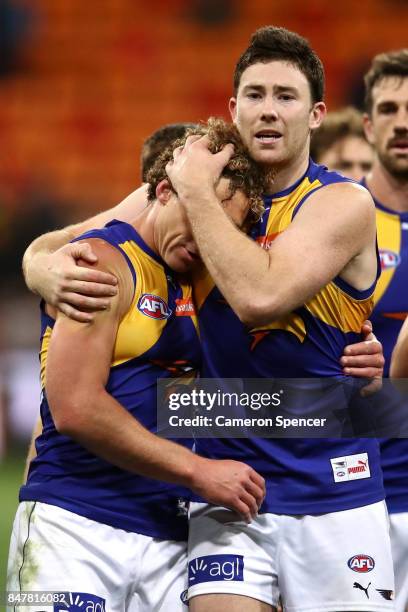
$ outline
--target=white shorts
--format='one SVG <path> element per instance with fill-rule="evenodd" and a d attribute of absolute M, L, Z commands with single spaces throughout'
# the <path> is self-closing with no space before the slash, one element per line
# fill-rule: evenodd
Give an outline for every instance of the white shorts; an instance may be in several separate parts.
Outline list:
<path fill-rule="evenodd" d="M 291 516 L 271 514 L 261 514 L 248 525 L 236 519 L 236 514 L 223 508 L 197 503 L 191 505 L 189 552 L 189 598 L 202 594 L 219 593 L 242 595 L 276 606 L 281 594 L 285 612 L 389 611 L 394 609 L 393 595 L 394 583 L 387 512 L 384 501 L 364 507 L 320 515 Z"/>
<path fill-rule="evenodd" d="M 84 602 L 78 609 L 93 610 L 100 612 L 166 612 L 170 611 L 187 612 L 187 607 L 182 601 L 186 596 L 186 579 L 187 547 L 185 542 L 162 540 L 114 528 L 88 519 L 55 506 L 38 502 L 22 502 L 18 509 L 11 538 L 7 585 L 7 591 L 69 592 L 69 604 Z M 9 606 L 8 610 L 23 612 L 52 611 L 39 603 L 32 606 Z M 69 609 L 65 604 L 53 608 L 52 612 Z"/>
<path fill-rule="evenodd" d="M 390 514 L 390 529 L 392 553 L 394 565 L 395 579 L 395 592 L 396 590 L 395 608 L 396 612 L 406 612 L 408 609 L 408 512 L 403 512 Z"/>

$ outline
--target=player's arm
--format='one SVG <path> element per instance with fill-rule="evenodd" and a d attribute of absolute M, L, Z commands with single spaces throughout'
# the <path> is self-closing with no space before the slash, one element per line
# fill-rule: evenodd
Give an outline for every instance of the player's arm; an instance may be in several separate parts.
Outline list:
<path fill-rule="evenodd" d="M 404 323 L 401 329 L 391 357 L 390 374 L 391 378 L 408 378 L 408 317 Z"/>
<path fill-rule="evenodd" d="M 351 263 L 359 256 L 363 264 L 354 268 L 353 285 L 364 290 L 375 280 L 376 271 L 375 250 L 375 217 L 373 201 L 367 191 L 358 185 L 347 183 L 329 185 L 310 196 L 287 229 L 274 240 L 268 250 L 264 250 L 235 227 L 218 204 L 214 189 L 221 162 L 225 164 L 231 152 L 228 148 L 217 155 L 210 154 L 203 138 L 185 146 L 185 151 L 176 151 L 175 162 L 167 166 L 167 172 L 187 212 L 201 256 L 213 280 L 240 319 L 252 328 L 281 317 L 307 302 L 324 286 L 340 273 L 349 273 Z"/>
<path fill-rule="evenodd" d="M 42 430 L 42 422 L 40 416 L 36 422 L 33 430 L 28 451 L 23 477 L 23 482 L 25 483 L 27 479 L 30 464 L 32 459 L 36 458 L 36 452 L 35 441 L 40 434 L 41 436 Z"/>
<path fill-rule="evenodd" d="M 109 307 L 111 296 L 116 293 L 116 279 L 113 275 L 104 273 L 98 270 L 77 266 L 77 260 L 81 259 L 91 264 L 96 263 L 96 257 L 87 243 L 67 243 L 88 230 L 101 227 L 114 218 L 124 221 L 132 221 L 139 210 L 145 205 L 146 187 L 142 186 L 113 208 L 102 212 L 80 223 L 40 236 L 29 245 L 23 257 L 23 271 L 26 283 L 30 290 L 40 295 L 49 304 L 53 305 L 66 315 L 81 321 L 90 321 L 94 318 L 92 312 Z"/>
<path fill-rule="evenodd" d="M 107 311 L 98 312 L 93 322 L 84 324 L 70 319 L 62 314 L 58 314 L 50 342 L 46 370 L 46 393 L 56 428 L 59 432 L 72 438 L 92 452 L 122 469 L 160 480 L 184 485 L 194 490 L 211 502 L 226 506 L 238 512 L 247 520 L 256 514 L 264 495 L 264 481 L 252 468 L 240 462 L 209 460 L 198 456 L 182 446 L 158 437 L 148 431 L 119 403 L 106 390 L 117 330 L 121 318 L 128 308 L 132 299 L 133 282 L 128 266 L 120 253 L 107 243 L 92 238 L 92 248 L 98 258 L 99 266 L 106 272 L 115 274 L 118 279 L 118 293 L 112 300 L 111 308 Z"/>

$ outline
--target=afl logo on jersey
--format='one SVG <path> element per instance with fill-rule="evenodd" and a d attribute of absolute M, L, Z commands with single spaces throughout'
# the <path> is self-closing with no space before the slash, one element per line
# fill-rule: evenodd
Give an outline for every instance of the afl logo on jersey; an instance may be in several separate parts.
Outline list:
<path fill-rule="evenodd" d="M 354 571 L 360 573 L 366 573 L 371 571 L 375 568 L 375 563 L 374 559 L 370 556 L 363 554 L 359 554 L 350 558 L 347 563 L 349 568 Z"/>
<path fill-rule="evenodd" d="M 156 295 L 152 294 L 143 294 L 139 299 L 137 306 L 138 310 L 144 315 L 154 319 L 165 319 L 169 318 L 172 313 L 167 304 L 162 298 Z"/>
<path fill-rule="evenodd" d="M 388 269 L 395 268 L 401 263 L 401 258 L 399 254 L 394 252 L 390 250 L 380 250 L 379 252 L 381 264 L 381 269 L 383 270 Z"/>

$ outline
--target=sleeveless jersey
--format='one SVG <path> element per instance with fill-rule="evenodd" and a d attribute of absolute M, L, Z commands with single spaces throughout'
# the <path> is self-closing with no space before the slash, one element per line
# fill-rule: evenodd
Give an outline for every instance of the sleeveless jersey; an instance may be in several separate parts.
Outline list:
<path fill-rule="evenodd" d="M 194 287 L 199 314 L 200 329 L 203 351 L 203 377 L 289 378 L 334 377 L 340 380 L 344 379 L 339 361 L 345 345 L 359 340 L 361 324 L 372 311 L 374 285 L 365 291 L 358 291 L 339 278 L 334 279 L 306 304 L 280 319 L 258 329 L 249 330 L 242 325 L 210 279 L 206 276 Z M 384 499 L 378 442 L 373 439 L 219 439 L 207 438 L 196 440 L 196 452 L 212 458 L 231 458 L 247 462 L 267 479 L 267 494 L 261 511 L 288 514 L 317 514 L 358 507 Z M 311 162 L 306 173 L 296 184 L 282 192 L 265 198 L 266 211 L 253 232 L 253 238 L 266 249 L 272 240 L 287 227 L 310 195 L 326 185 L 348 181 L 343 177 Z M 362 479 L 335 482 L 331 459 L 342 458 L 367 452 L 369 468 Z"/>
<path fill-rule="evenodd" d="M 392 351 L 403 323 L 408 313 L 408 291 L 406 287 L 408 275 L 408 212 L 400 213 L 390 210 L 374 199 L 376 206 L 376 212 L 378 243 L 380 254 L 382 271 L 374 294 L 375 306 L 371 317 L 376 335 L 383 345 L 385 361 L 384 375 L 388 376 Z"/>
<path fill-rule="evenodd" d="M 97 237 L 109 242 L 121 252 L 127 262 L 134 279 L 134 293 L 131 306 L 119 324 L 106 390 L 150 431 L 156 432 L 156 380 L 162 378 L 192 374 L 200 367 L 200 346 L 194 309 L 183 307 L 188 303 L 192 305 L 191 285 L 182 284 L 165 264 L 143 241 L 133 227 L 125 223 L 114 221 L 101 230 L 93 230 L 77 239 Z M 186 489 L 130 473 L 105 461 L 56 430 L 44 390 L 47 353 L 54 322 L 43 310 L 42 319 L 40 362 L 43 393 L 41 407 L 43 432 L 36 442 L 37 456 L 31 463 L 27 484 L 20 489 L 20 501 L 39 501 L 52 504 L 99 522 L 121 529 L 163 539 L 182 540 L 187 537 L 187 521 L 185 499 L 191 494 Z M 192 448 L 191 440 L 179 441 Z M 97 359 L 98 355 L 89 355 L 89 359 Z"/>
<path fill-rule="evenodd" d="M 390 362 L 393 349 L 403 322 L 408 313 L 408 291 L 406 285 L 408 277 L 408 212 L 400 213 L 389 209 L 374 198 L 376 206 L 377 230 L 382 272 L 374 294 L 375 306 L 371 317 L 375 334 L 382 343 L 385 358 L 384 377 L 389 375 Z M 408 442 L 406 438 L 385 440 L 381 442 L 381 460 L 384 476 L 384 484 L 386 492 L 386 499 L 389 512 L 408 512 Z"/>

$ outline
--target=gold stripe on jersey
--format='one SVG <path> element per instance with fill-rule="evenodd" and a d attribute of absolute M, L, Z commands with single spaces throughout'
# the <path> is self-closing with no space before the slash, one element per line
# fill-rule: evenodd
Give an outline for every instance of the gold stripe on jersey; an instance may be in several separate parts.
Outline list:
<path fill-rule="evenodd" d="M 156 295 L 168 303 L 167 277 L 162 266 L 133 241 L 127 241 L 119 245 L 129 258 L 135 270 L 136 276 L 136 289 L 129 309 L 123 318 L 118 328 L 112 361 L 112 367 L 116 366 L 139 356 L 154 346 L 160 338 L 167 320 L 151 318 L 143 314 L 137 307 L 139 299 L 144 293 Z"/>
<path fill-rule="evenodd" d="M 42 389 L 44 389 L 46 384 L 46 367 L 48 351 L 52 332 L 52 328 L 49 326 L 47 326 L 41 340 L 40 355 L 40 381 Z"/>
<path fill-rule="evenodd" d="M 199 311 L 209 294 L 215 286 L 214 282 L 209 274 L 207 270 L 203 269 L 198 273 L 195 274 L 193 278 L 193 286 L 194 302 L 197 311 Z"/>
<path fill-rule="evenodd" d="M 280 330 L 288 332 L 294 334 L 302 344 L 306 336 L 306 329 L 305 324 L 301 316 L 295 313 L 289 313 L 281 318 L 277 319 L 269 324 L 258 328 L 251 329 L 251 334 L 268 330 Z"/>
<path fill-rule="evenodd" d="M 371 313 L 373 306 L 373 296 L 360 300 L 354 298 L 346 293 L 331 281 L 315 296 L 310 301 L 305 304 L 305 308 L 315 317 L 327 324 L 340 330 L 345 333 L 353 332 L 360 333 L 361 329 L 361 321 L 367 319 Z"/>
<path fill-rule="evenodd" d="M 179 284 L 182 290 L 183 300 L 193 302 L 196 307 L 196 305 L 193 299 L 193 289 L 191 284 L 187 284 L 183 283 L 179 280 Z M 194 311 L 194 314 L 190 315 L 191 320 L 197 332 L 198 336 L 200 336 L 199 330 L 199 326 L 197 312 L 197 306 Z"/>
<path fill-rule="evenodd" d="M 273 199 L 271 211 L 270 210 L 267 226 L 267 235 L 280 233 L 284 229 L 290 224 L 296 206 L 302 201 L 305 196 L 318 187 L 322 186 L 321 182 L 317 180 L 310 182 L 309 178 L 306 177 L 291 194 Z"/>
<path fill-rule="evenodd" d="M 401 239 L 400 220 L 399 216 L 376 208 L 376 215 L 378 242 L 379 245 L 387 245 L 387 250 L 390 250 L 399 255 L 401 248 Z M 376 289 L 374 295 L 374 302 L 377 304 L 388 288 L 392 280 L 397 268 L 393 267 L 387 269 L 383 269 L 377 283 Z"/>
<path fill-rule="evenodd" d="M 302 307 L 317 319 L 345 333 L 352 332 L 360 333 L 361 321 L 368 318 L 372 310 L 373 304 L 373 296 L 360 300 L 351 296 L 337 286 L 334 282 L 329 282 L 321 291 Z M 310 181 L 307 176 L 291 193 L 272 200 L 271 208 L 267 214 L 269 215 L 266 228 L 266 236 L 259 236 L 258 241 L 266 250 L 276 236 L 285 230 L 292 221 L 295 208 L 314 190 L 323 185 L 319 180 Z M 295 312 L 290 314 L 262 328 L 263 330 L 278 329 L 292 333 L 302 342 L 306 336 L 305 324 L 301 316 Z"/>

